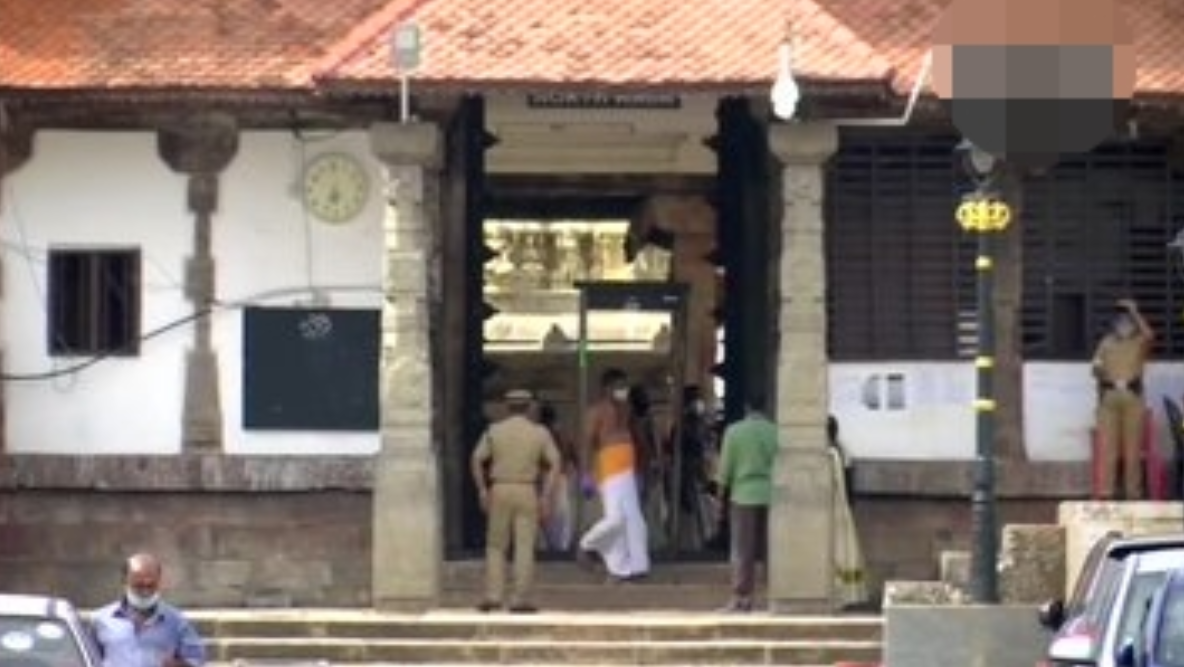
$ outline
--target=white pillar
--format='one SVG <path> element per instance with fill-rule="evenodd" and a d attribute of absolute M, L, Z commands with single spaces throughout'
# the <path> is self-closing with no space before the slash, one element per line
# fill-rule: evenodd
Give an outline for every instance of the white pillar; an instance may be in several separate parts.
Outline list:
<path fill-rule="evenodd" d="M 436 606 L 439 600 L 443 551 L 440 469 L 432 429 L 432 379 L 429 332 L 429 264 L 433 255 L 429 236 L 439 224 L 438 187 L 442 158 L 440 132 L 433 124 L 379 124 L 371 128 L 371 149 L 385 165 L 387 206 L 384 223 L 384 291 L 380 385 L 382 442 L 374 470 L 372 556 L 372 604 L 378 609 L 425 610 Z"/>
<path fill-rule="evenodd" d="M 826 425 L 829 412 L 828 383 L 826 287 L 823 199 L 825 184 L 824 164 L 837 148 L 837 129 L 831 125 L 805 123 L 777 125 L 770 128 L 770 147 L 782 165 L 782 206 L 779 272 L 779 341 L 777 352 L 776 420 L 782 443 L 774 474 L 774 497 L 770 508 L 768 588 L 770 608 L 774 611 L 826 612 L 835 609 L 833 549 L 833 493 Z"/>

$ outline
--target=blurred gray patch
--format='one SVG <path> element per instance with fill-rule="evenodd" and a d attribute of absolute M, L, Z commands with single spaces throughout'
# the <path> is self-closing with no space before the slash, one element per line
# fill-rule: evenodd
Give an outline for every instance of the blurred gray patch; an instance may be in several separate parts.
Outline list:
<path fill-rule="evenodd" d="M 1051 96 L 1043 99 L 957 99 L 945 103 L 954 124 L 963 135 L 983 150 L 1014 163 L 1036 167 L 1053 165 L 1062 153 L 1087 152 L 1107 137 L 1114 135 L 1127 116 L 1128 100 L 1096 99 L 1064 99 Z"/>
<path fill-rule="evenodd" d="M 1036 166 L 1051 166 L 1062 153 L 1087 152 L 1115 133 L 1125 120 L 1129 100 L 1114 100 L 1115 50 L 1109 45 L 1034 45 L 1005 46 L 959 45 L 952 48 L 954 100 L 946 102 L 953 121 L 963 135 L 985 151 L 1013 162 Z"/>
<path fill-rule="evenodd" d="M 953 47 L 954 98 L 980 100 L 1031 100 L 1054 99 L 1077 100 L 1110 99 L 1113 94 L 1114 49 L 1109 46 L 1091 46 L 1023 45 L 1019 46 L 967 45 Z"/>

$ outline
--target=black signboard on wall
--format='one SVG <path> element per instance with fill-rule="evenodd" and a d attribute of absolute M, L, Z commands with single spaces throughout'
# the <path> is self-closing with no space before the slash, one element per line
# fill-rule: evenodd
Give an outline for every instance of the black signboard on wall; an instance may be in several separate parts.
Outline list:
<path fill-rule="evenodd" d="M 381 319 L 380 310 L 356 309 L 248 308 L 244 310 L 243 373 L 243 425 L 245 429 L 277 430 L 376 431 L 379 427 L 379 391 L 378 387 Z"/>

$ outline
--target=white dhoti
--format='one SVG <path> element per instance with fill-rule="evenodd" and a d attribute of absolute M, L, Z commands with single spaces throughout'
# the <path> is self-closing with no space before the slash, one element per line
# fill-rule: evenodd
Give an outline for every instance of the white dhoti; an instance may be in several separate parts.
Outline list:
<path fill-rule="evenodd" d="M 622 579 L 647 574 L 650 568 L 647 527 L 641 507 L 636 480 L 632 471 L 616 473 L 602 481 L 598 487 L 604 516 L 588 530 L 580 541 L 580 548 L 600 555 L 609 574 Z"/>

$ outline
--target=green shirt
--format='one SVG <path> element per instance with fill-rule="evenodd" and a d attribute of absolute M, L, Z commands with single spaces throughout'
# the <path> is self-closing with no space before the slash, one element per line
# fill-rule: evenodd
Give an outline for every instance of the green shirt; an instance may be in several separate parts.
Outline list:
<path fill-rule="evenodd" d="M 778 449 L 778 434 L 776 425 L 761 414 L 749 413 L 745 418 L 729 426 L 724 434 L 718 482 L 730 492 L 730 499 L 733 504 L 746 506 L 769 505 L 771 501 L 773 463 Z"/>

